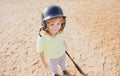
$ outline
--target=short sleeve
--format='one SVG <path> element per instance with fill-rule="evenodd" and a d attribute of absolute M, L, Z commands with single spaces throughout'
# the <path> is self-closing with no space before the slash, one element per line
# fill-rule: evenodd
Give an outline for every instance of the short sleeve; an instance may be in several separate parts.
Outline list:
<path fill-rule="evenodd" d="M 61 37 L 64 42 L 65 40 L 65 35 L 63 31 L 61 34 Z"/>
<path fill-rule="evenodd" d="M 37 42 L 36 49 L 38 53 L 39 53 L 45 50 L 44 48 L 45 48 L 44 44 L 44 40 L 43 37 L 38 36 L 37 40 L 36 44 Z"/>

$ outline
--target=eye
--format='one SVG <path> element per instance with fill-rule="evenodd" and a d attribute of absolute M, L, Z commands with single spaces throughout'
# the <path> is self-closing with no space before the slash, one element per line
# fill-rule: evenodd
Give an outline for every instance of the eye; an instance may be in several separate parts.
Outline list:
<path fill-rule="evenodd" d="M 50 24 L 50 26 L 54 26 L 54 24 Z"/>
<path fill-rule="evenodd" d="M 57 23 L 57 25 L 60 25 L 60 23 Z"/>

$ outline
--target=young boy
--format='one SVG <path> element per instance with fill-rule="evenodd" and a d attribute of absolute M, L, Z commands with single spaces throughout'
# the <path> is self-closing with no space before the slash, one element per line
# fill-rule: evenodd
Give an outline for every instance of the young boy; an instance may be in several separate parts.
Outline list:
<path fill-rule="evenodd" d="M 65 63 L 65 50 L 66 50 L 64 42 L 64 36 L 63 32 L 66 20 L 65 22 L 65 18 L 67 18 L 63 15 L 63 11 L 62 10 L 59 6 L 55 5 L 50 5 L 52 6 L 49 6 L 43 10 L 42 15 L 42 26 L 41 30 L 42 30 L 39 37 L 38 38 L 37 47 L 37 51 L 40 53 L 40 57 L 45 68 L 48 68 L 49 67 L 52 73 L 52 76 L 58 76 L 57 69 L 57 65 L 59 65 L 60 66 L 63 73 L 63 76 L 66 76 Z"/>

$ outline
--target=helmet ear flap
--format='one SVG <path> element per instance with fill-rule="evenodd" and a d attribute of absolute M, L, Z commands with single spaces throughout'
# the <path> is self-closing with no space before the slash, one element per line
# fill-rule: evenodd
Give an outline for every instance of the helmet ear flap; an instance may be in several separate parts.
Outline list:
<path fill-rule="evenodd" d="M 39 30 L 39 36 L 42 37 L 41 32 L 40 34 L 41 30 L 46 30 L 46 26 L 47 28 L 46 23 L 47 22 L 43 21 L 41 23 L 42 26 Z"/>
<path fill-rule="evenodd" d="M 42 29 L 45 30 L 47 26 L 46 27 L 46 22 L 44 21 L 42 21 L 41 26 L 42 24 Z"/>
<path fill-rule="evenodd" d="M 62 25 L 63 29 L 65 27 L 66 23 L 66 18 L 64 18 Z"/>

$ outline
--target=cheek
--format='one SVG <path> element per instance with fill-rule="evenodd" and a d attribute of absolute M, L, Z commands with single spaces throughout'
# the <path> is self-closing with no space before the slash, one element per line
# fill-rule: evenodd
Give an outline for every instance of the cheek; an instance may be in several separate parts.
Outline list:
<path fill-rule="evenodd" d="M 61 28 L 61 23 L 59 26 L 58 24 L 58 28 Z"/>
<path fill-rule="evenodd" d="M 47 27 L 47 29 L 48 31 L 52 29 L 53 28 Z"/>

